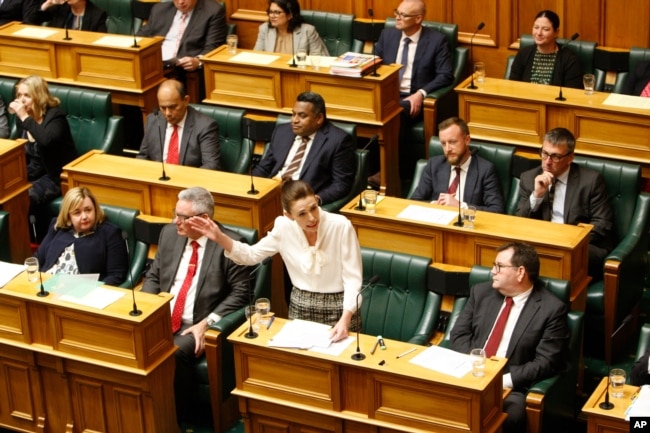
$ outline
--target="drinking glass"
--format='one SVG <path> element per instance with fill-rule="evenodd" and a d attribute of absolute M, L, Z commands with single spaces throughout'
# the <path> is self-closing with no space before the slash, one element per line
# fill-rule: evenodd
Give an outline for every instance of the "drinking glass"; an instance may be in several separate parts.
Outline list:
<path fill-rule="evenodd" d="M 486 71 L 484 62 L 476 62 L 474 66 L 474 70 L 476 75 L 476 79 L 478 83 L 484 83 L 485 79 Z"/>
<path fill-rule="evenodd" d="M 296 60 L 298 67 L 302 68 L 306 68 L 307 59 L 307 55 L 306 51 L 302 50 L 298 50 L 296 53 Z"/>
<path fill-rule="evenodd" d="M 378 198 L 378 192 L 374 190 L 366 190 L 363 195 L 365 203 L 365 208 L 368 213 L 374 214 L 376 209 L 376 206 Z"/>
<path fill-rule="evenodd" d="M 26 268 L 27 276 L 29 282 L 39 282 L 39 263 L 37 257 L 30 257 L 25 260 L 24 264 Z"/>
<path fill-rule="evenodd" d="M 267 298 L 258 298 L 255 303 L 255 308 L 257 315 L 259 326 L 266 328 L 270 319 L 270 314 L 271 308 L 270 300 Z"/>
<path fill-rule="evenodd" d="M 595 83 L 595 75 L 593 74 L 584 74 L 583 79 L 583 83 L 585 91 L 585 95 L 593 95 L 594 91 Z"/>
<path fill-rule="evenodd" d="M 236 35 L 228 35 L 227 38 L 227 44 L 229 53 L 234 54 L 238 53 L 237 52 L 238 40 L 238 36 Z"/>
<path fill-rule="evenodd" d="M 245 307 L 245 311 L 246 319 L 247 323 L 250 323 L 251 319 L 251 315 L 252 317 L 252 326 L 253 332 L 259 332 L 260 328 L 260 324 L 258 322 L 256 307 L 252 305 L 249 305 Z"/>
<path fill-rule="evenodd" d="M 486 355 L 484 349 L 481 348 L 471 349 L 470 356 L 470 360 L 472 364 L 472 372 L 473 376 L 478 377 L 483 377 L 485 374 L 485 369 Z"/>
<path fill-rule="evenodd" d="M 475 228 L 474 227 L 476 215 L 476 207 L 474 206 L 468 206 L 467 208 L 463 209 L 462 208 L 463 222 L 463 227 L 471 229 Z"/>
<path fill-rule="evenodd" d="M 321 68 L 320 67 L 321 56 L 313 55 L 314 56 L 309 56 L 309 59 L 314 70 L 317 71 Z"/>
<path fill-rule="evenodd" d="M 615 368 L 610 370 L 610 395 L 615 398 L 621 398 L 625 395 L 623 391 L 626 380 L 626 373 L 624 369 Z"/>

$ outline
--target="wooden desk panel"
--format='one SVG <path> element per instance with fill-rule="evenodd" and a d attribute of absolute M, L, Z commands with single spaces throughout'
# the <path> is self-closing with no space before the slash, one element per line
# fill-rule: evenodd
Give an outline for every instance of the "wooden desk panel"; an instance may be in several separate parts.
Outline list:
<path fill-rule="evenodd" d="M 444 225 L 404 219 L 397 216 L 409 205 L 413 205 L 450 210 L 452 208 L 433 205 L 428 203 L 386 196 L 377 205 L 375 214 L 354 210 L 358 203 L 356 199 L 341 208 L 341 213 L 350 219 L 356 231 L 361 245 L 370 248 L 385 249 L 432 258 L 434 262 L 466 267 L 479 265 L 491 267 L 496 255 L 496 248 L 504 243 L 516 240 L 528 243 L 535 247 L 540 258 L 541 275 L 570 281 L 572 308 L 584 310 L 586 299 L 588 248 L 588 235 L 592 226 L 587 224 L 575 226 L 559 224 L 507 215 L 478 211 L 474 229 L 455 227 L 452 223 Z"/>
<path fill-rule="evenodd" d="M 603 410 L 598 405 L 605 400 L 605 394 L 607 387 L 608 380 L 605 376 L 591 395 L 581 410 L 587 414 L 587 433 L 628 433 L 630 430 L 630 423 L 625 420 L 625 413 L 632 402 L 631 396 L 640 388 L 630 385 L 625 385 L 623 398 L 612 398 L 610 394 L 610 402 L 614 404 L 613 410 Z"/>
<path fill-rule="evenodd" d="M 316 72 L 310 65 L 304 69 L 289 67 L 290 55 L 274 53 L 260 53 L 278 58 L 269 64 L 252 64 L 239 61 L 223 45 L 203 57 L 207 98 L 202 102 L 244 108 L 256 113 L 290 114 L 299 93 L 306 91 L 318 92 L 325 100 L 328 118 L 358 124 L 357 134 L 366 138 L 378 134 L 380 149 L 380 163 L 382 170 L 382 184 L 390 195 L 401 195 L 397 160 L 399 155 L 398 148 L 399 122 L 400 117 L 398 71 L 401 65 L 381 65 L 378 69 L 379 77 L 354 78 L 331 75 L 328 67 L 322 67 Z M 238 50 L 238 54 L 256 52 L 249 50 Z"/>
<path fill-rule="evenodd" d="M 11 261 L 15 263 L 22 263 L 25 258 L 32 255 L 30 245 L 29 229 L 27 215 L 30 204 L 28 191 L 31 186 L 27 177 L 27 168 L 24 144 L 27 141 L 23 139 L 15 140 L 0 139 L 0 209 L 9 213 L 9 238 L 11 254 Z"/>
<path fill-rule="evenodd" d="M 267 346 L 268 341 L 287 321 L 277 318 L 270 331 L 262 330 L 258 339 L 246 339 L 247 324 L 243 325 L 228 338 L 234 344 L 237 388 L 232 392 L 240 397 L 240 406 L 247 432 L 263 432 L 265 427 L 327 431 L 410 431 L 481 432 L 498 431 L 506 415 L 502 411 L 502 398 L 503 392 L 501 374 L 506 359 L 495 358 L 486 365 L 486 377 L 478 379 L 470 375 L 457 379 L 407 362 L 426 347 L 386 339 L 387 349 L 373 355 L 368 354 L 376 341 L 374 336 L 360 335 L 360 349 L 366 356 L 365 360 L 355 361 L 350 358 L 357 346 L 352 342 L 339 357 L 310 351 L 272 348 Z M 414 347 L 419 350 L 413 354 L 396 360 L 397 355 Z M 385 360 L 384 365 L 378 365 L 380 360 Z"/>

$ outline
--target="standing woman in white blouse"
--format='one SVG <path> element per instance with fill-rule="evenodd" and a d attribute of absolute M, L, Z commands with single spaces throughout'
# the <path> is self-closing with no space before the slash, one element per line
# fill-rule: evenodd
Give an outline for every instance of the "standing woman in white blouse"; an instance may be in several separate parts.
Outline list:
<path fill-rule="evenodd" d="M 362 284 L 362 268 L 360 248 L 356 234 L 349 220 L 342 215 L 329 213 L 319 208 L 319 198 L 308 184 L 302 181 L 287 180 L 282 186 L 282 203 L 285 215 L 276 218 L 274 228 L 263 238 L 253 246 L 233 240 L 222 232 L 212 220 L 203 218 L 191 218 L 189 222 L 191 226 L 224 248 L 226 257 L 240 264 L 253 265 L 261 262 L 266 258 L 280 253 L 293 285 L 289 309 L 289 318 L 308 320 L 332 325 L 331 340 L 338 341 L 347 337 L 350 331 L 356 331 L 357 320 L 352 321 L 357 306 L 356 299 Z"/>

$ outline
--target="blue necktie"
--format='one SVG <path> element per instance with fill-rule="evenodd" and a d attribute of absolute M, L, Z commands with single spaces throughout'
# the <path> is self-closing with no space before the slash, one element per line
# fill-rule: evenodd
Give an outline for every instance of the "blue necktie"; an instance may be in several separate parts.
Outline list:
<path fill-rule="evenodd" d="M 403 44 L 403 48 L 401 60 L 402 67 L 399 71 L 398 76 L 401 83 L 405 71 L 408 60 L 409 49 L 409 45 L 411 41 L 409 37 L 405 38 Z"/>

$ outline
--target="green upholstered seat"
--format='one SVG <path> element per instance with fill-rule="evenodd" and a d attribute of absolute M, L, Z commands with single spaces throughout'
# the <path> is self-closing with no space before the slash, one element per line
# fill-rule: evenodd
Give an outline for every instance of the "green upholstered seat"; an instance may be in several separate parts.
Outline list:
<path fill-rule="evenodd" d="M 5 105 L 5 109 L 7 108 L 9 103 L 14 100 L 15 92 L 15 87 L 19 79 L 7 77 L 0 77 L 0 95 Z M 16 127 L 15 114 L 11 114 L 7 112 L 9 132 L 11 138 L 16 136 Z"/>
<path fill-rule="evenodd" d="M 428 290 L 427 281 L 428 269 L 432 259 L 400 253 L 361 247 L 364 283 L 377 274 L 380 279 L 373 287 L 367 289 L 362 295 L 361 313 L 363 334 L 380 335 L 386 338 L 423 345 L 427 344 L 438 320 L 442 296 Z"/>
<path fill-rule="evenodd" d="M 476 140 L 471 140 L 470 147 L 473 151 L 476 150 L 478 155 L 493 163 L 499 180 L 503 196 L 505 201 L 510 193 L 512 185 L 512 166 L 515 149 L 513 146 L 490 143 Z M 427 160 L 423 159 L 416 162 L 416 166 L 413 175 L 413 181 L 407 195 L 408 199 L 412 196 L 420 181 L 427 164 Z M 432 136 L 429 142 L 429 157 L 441 155 L 445 155 L 438 136 Z"/>
<path fill-rule="evenodd" d="M 224 171 L 241 174 L 248 173 L 251 162 L 253 144 L 250 139 L 244 137 L 244 118 L 245 110 L 241 109 L 210 105 L 196 104 L 190 104 L 200 112 L 214 119 L 219 125 L 220 158 L 221 162 L 221 169 Z"/>
<path fill-rule="evenodd" d="M 630 50 L 628 64 L 628 71 L 625 71 L 617 73 L 613 90 L 613 93 L 622 93 L 625 83 L 627 80 L 630 72 L 633 71 L 636 66 L 637 62 L 650 60 L 650 48 L 631 47 Z"/>
<path fill-rule="evenodd" d="M 410 135 L 411 152 L 415 159 L 427 158 L 427 143 L 436 132 L 438 122 L 452 116 L 458 115 L 458 99 L 453 89 L 464 78 L 469 48 L 459 46 L 457 41 L 458 37 L 458 25 L 431 21 L 423 21 L 423 26 L 434 28 L 442 33 L 447 39 L 449 49 L 452 59 L 452 71 L 454 79 L 450 85 L 436 90 L 428 94 L 424 101 L 423 115 L 425 119 L 412 127 Z M 393 16 L 385 20 L 385 28 L 395 27 L 395 20 Z"/>
<path fill-rule="evenodd" d="M 0 211 L 0 261 L 11 262 L 11 252 L 9 238 L 9 213 L 4 211 Z"/>
<path fill-rule="evenodd" d="M 337 56 L 353 50 L 353 43 L 352 28 L 354 19 L 354 15 L 311 10 L 301 10 L 301 14 L 304 18 L 306 23 L 313 25 L 327 48 L 330 56 Z"/>
<path fill-rule="evenodd" d="M 139 30 L 142 20 L 134 16 L 134 4 L 136 0 L 92 0 L 96 5 L 107 13 L 107 20 L 106 22 L 108 33 L 128 35 L 133 35 Z"/>

